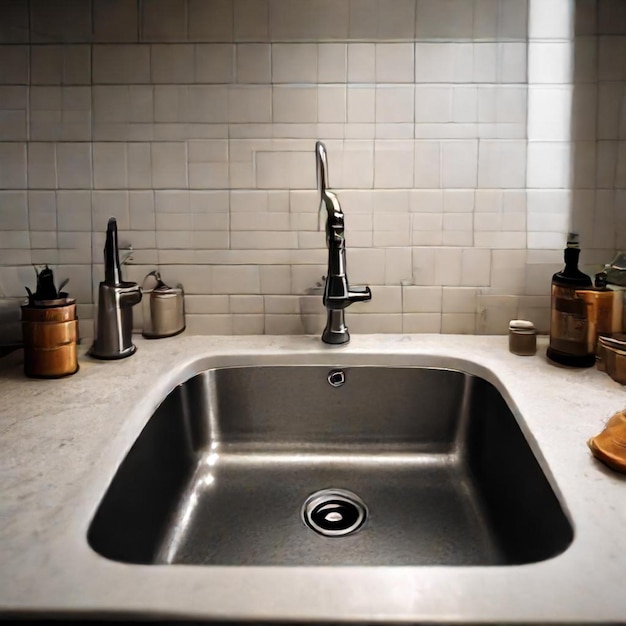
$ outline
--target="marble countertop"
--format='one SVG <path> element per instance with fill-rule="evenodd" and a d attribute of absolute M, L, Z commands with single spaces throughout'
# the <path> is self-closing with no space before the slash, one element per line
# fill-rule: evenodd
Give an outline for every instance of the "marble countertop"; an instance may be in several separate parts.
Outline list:
<path fill-rule="evenodd" d="M 508 352 L 506 336 L 398 335 L 354 335 L 349 346 L 327 347 L 315 336 L 252 336 L 248 337 L 182 336 L 155 341 L 136 338 L 137 354 L 121 361 L 95 361 L 81 353 L 79 373 L 60 380 L 30 380 L 23 376 L 20 350 L 0 359 L 0 616 L 134 616 L 185 619 L 276 620 L 469 623 L 488 622 L 594 623 L 626 621 L 626 595 L 622 589 L 626 562 L 626 477 L 613 472 L 591 457 L 585 440 L 601 431 L 608 417 L 626 406 L 626 389 L 595 369 L 577 370 L 555 367 L 545 359 L 545 337 L 535 357 L 518 357 Z M 88 525 L 116 469 L 156 407 L 172 387 L 206 367 L 261 362 L 342 364 L 355 363 L 451 366 L 483 376 L 502 390 L 554 487 L 574 528 L 574 541 L 563 554 L 541 563 L 504 567 L 259 567 L 139 566 L 110 561 L 93 552 L 86 540 Z"/>

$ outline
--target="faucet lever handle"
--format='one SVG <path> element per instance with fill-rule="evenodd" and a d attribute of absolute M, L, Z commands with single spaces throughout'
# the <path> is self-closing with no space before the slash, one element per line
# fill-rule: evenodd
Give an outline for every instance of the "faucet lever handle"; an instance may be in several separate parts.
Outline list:
<path fill-rule="evenodd" d="M 357 302 L 362 302 L 371 300 L 372 296 L 371 290 L 369 286 L 365 286 L 363 287 L 351 287 L 348 293 L 348 296 L 350 303 Z"/>
<path fill-rule="evenodd" d="M 141 289 L 137 283 L 132 282 L 124 282 L 118 287 L 119 299 L 119 303 L 121 307 L 131 307 L 139 303 L 142 299 L 142 293 Z"/>

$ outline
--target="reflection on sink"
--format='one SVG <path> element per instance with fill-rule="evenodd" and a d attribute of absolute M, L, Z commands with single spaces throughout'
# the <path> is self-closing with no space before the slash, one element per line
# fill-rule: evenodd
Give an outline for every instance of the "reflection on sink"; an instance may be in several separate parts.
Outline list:
<path fill-rule="evenodd" d="M 352 366 L 343 368 L 345 383 L 337 373 L 328 378 L 335 366 L 236 366 L 206 370 L 174 389 L 155 412 L 122 463 L 100 505 L 89 530 L 89 542 L 96 551 L 109 559 L 138 564 L 262 565 L 510 565 L 542 561 L 563 552 L 572 540 L 572 529 L 514 417 L 496 388 L 481 378 L 460 371 L 415 367 Z M 368 515 L 357 531 L 345 536 L 321 536 L 303 521 L 302 509 L 309 496 L 326 488 L 354 493 L 365 506 Z M 343 509 L 325 514 L 330 524 L 341 523 Z"/>

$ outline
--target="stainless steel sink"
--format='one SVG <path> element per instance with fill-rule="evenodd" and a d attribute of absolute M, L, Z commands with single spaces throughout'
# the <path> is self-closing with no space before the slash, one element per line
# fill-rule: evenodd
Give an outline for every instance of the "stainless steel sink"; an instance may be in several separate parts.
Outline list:
<path fill-rule="evenodd" d="M 91 548 L 109 559 L 138 564 L 258 565 L 369 565 L 514 565 L 546 560 L 564 551 L 573 539 L 572 527 L 508 405 L 495 387 L 484 379 L 461 371 L 420 367 L 271 365 L 215 368 L 196 375 L 174 389 L 153 414 L 119 468 L 101 502 L 88 532 Z"/>

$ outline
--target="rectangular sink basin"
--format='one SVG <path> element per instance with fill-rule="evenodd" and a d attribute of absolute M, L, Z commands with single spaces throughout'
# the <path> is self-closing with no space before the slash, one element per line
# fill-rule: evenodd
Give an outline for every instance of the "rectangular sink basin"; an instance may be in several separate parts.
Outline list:
<path fill-rule="evenodd" d="M 88 540 L 94 550 L 108 559 L 137 564 L 180 564 L 246 566 L 415 566 L 419 565 L 508 566 L 546 560 L 564 551 L 572 541 L 573 530 L 551 485 L 502 395 L 493 385 L 480 377 L 456 370 L 414 367 L 288 365 L 220 367 L 202 372 L 175 388 L 155 411 L 120 466 L 100 504 L 89 529 Z"/>

